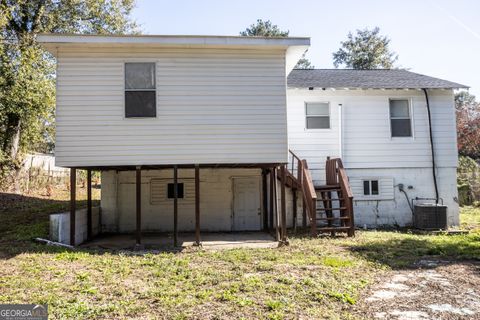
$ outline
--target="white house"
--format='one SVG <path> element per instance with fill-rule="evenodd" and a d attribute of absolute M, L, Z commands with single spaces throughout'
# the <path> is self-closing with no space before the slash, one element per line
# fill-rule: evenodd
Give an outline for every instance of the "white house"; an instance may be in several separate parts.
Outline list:
<path fill-rule="evenodd" d="M 68 225 L 70 232 L 59 240 L 77 244 L 99 232 L 135 232 L 140 245 L 142 232 L 195 231 L 199 243 L 201 231 L 232 231 L 276 229 L 279 240 L 286 240 L 286 228 L 301 223 L 310 225 L 313 232 L 347 231 L 352 236 L 354 218 L 357 226 L 408 225 L 412 223 L 411 200 L 442 202 L 448 206 L 448 225 L 458 224 L 456 177 L 457 154 L 453 90 L 462 85 L 401 70 L 291 70 L 310 44 L 309 38 L 273 38 L 206 36 L 118 36 L 42 35 L 37 38 L 57 59 L 56 165 L 71 168 L 73 180 L 77 169 L 98 170 L 102 171 L 101 210 L 90 207 L 81 213 L 76 211 L 73 187 L 71 213 L 59 223 Z"/>
<path fill-rule="evenodd" d="M 432 153 L 428 109 L 431 114 L 431 128 L 438 196 L 448 208 L 448 225 L 455 225 L 459 223 L 456 180 L 457 155 L 455 114 L 453 89 L 466 87 L 459 84 L 402 70 L 294 70 L 289 74 L 287 96 L 289 148 L 295 151 L 299 156 L 308 160 L 314 181 L 322 182 L 325 156 L 334 156 L 342 158 L 347 171 L 354 198 L 355 222 L 361 226 L 395 225 L 403 226 L 412 224 L 411 200 L 417 198 L 421 201 L 434 201 L 436 195 L 432 167 Z M 308 108 L 316 108 L 324 122 L 314 123 L 311 130 L 308 125 Z"/>

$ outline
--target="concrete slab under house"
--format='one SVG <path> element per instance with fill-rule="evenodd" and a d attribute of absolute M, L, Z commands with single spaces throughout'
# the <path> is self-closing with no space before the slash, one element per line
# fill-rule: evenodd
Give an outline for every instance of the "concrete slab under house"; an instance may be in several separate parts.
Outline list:
<path fill-rule="evenodd" d="M 413 224 L 414 204 L 434 203 L 436 215 L 445 214 L 443 228 L 458 224 L 458 208 L 455 176 L 457 161 L 453 90 L 463 85 L 402 70 L 292 70 L 308 47 L 311 39 L 300 37 L 276 38 L 221 36 L 142 36 L 40 35 L 37 40 L 57 58 L 56 136 L 55 157 L 56 165 L 71 170 L 71 212 L 51 216 L 51 240 L 74 245 L 99 243 L 94 237 L 110 235 L 123 244 L 139 248 L 165 242 L 164 234 L 171 235 L 171 244 L 179 248 L 189 242 L 196 245 L 226 232 L 252 232 L 261 239 L 270 237 L 257 231 L 271 233 L 279 244 L 288 244 L 287 228 L 308 228 L 312 235 L 344 233 L 353 237 L 356 227 L 408 226 Z M 88 209 L 76 210 L 76 171 L 87 169 Z M 91 198 L 91 173 L 101 171 L 101 200 L 99 208 L 93 208 Z"/>

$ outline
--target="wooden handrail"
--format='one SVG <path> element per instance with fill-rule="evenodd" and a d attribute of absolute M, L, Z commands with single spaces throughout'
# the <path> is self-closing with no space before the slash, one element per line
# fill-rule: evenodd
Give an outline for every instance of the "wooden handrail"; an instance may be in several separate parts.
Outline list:
<path fill-rule="evenodd" d="M 308 165 L 306 160 L 300 160 L 298 163 L 298 178 L 303 197 L 303 200 L 306 206 L 308 217 L 309 215 L 310 224 L 312 232 L 312 236 L 316 234 L 316 205 L 317 197 L 312 178 L 309 170 L 308 169 Z"/>
<path fill-rule="evenodd" d="M 353 200 L 353 194 L 351 190 L 346 171 L 340 158 L 336 158 L 335 161 L 336 161 L 338 180 L 342 192 L 346 197 L 345 203 L 346 211 L 348 215 L 350 224 L 350 228 L 348 232 L 348 236 L 354 236 L 355 229 L 354 228 Z"/>
<path fill-rule="evenodd" d="M 291 169 L 290 171 L 293 176 L 297 179 L 299 180 L 300 178 L 300 170 L 298 170 L 299 167 L 300 169 L 300 164 L 302 160 L 301 160 L 299 156 L 295 154 L 292 150 L 289 149 L 289 153 L 291 154 L 292 158 Z M 297 175 L 295 177 L 295 162 L 297 162 Z"/>
<path fill-rule="evenodd" d="M 317 197 L 315 189 L 311 175 L 306 160 L 303 160 L 291 150 L 288 150 L 292 157 L 291 161 L 292 161 L 290 174 L 296 179 L 297 185 L 302 194 L 304 204 L 309 218 L 313 233 L 316 228 L 316 205 Z"/>
<path fill-rule="evenodd" d="M 308 166 L 306 160 L 302 160 L 303 166 L 303 183 L 304 181 L 306 192 L 307 190 L 312 199 L 316 199 L 317 198 L 316 194 L 315 189 L 311 175 L 309 169 L 308 171 Z"/>
<path fill-rule="evenodd" d="M 311 174 L 306 160 L 302 159 L 292 151 L 288 150 L 292 157 L 291 174 L 296 181 L 296 187 L 302 192 L 304 205 L 307 212 L 310 223 L 312 235 L 316 235 L 317 211 L 316 207 L 317 201 L 317 195 Z M 342 161 L 339 157 L 333 159 L 327 158 L 326 170 L 327 180 L 331 180 L 335 185 L 339 185 L 342 195 L 343 193 L 345 204 L 344 202 L 345 212 L 349 218 L 350 226 L 349 235 L 354 236 L 353 205 L 353 194 L 350 187 L 347 174 Z M 295 165 L 298 167 L 295 170 Z"/>
<path fill-rule="evenodd" d="M 348 198 L 352 197 L 353 199 L 353 194 L 350 187 L 348 180 L 348 175 L 347 177 L 346 170 L 342 167 L 338 169 L 338 174 L 340 186 L 345 193 Z"/>
<path fill-rule="evenodd" d="M 301 161 L 301 160 L 293 151 L 289 149 L 289 153 L 295 158 L 299 161 Z"/>

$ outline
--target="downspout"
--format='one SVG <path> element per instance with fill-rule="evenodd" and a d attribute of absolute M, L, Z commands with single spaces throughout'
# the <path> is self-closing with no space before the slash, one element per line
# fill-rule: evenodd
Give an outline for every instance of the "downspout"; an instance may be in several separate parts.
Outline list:
<path fill-rule="evenodd" d="M 431 151 L 432 167 L 432 172 L 435 191 L 435 197 L 436 205 L 438 205 L 439 200 L 439 196 L 437 180 L 436 173 L 435 154 L 434 149 L 433 135 L 432 128 L 431 112 L 430 108 L 428 95 L 427 90 L 428 89 L 424 88 L 422 89 L 425 95 L 427 110 L 429 126 L 429 134 Z"/>
<path fill-rule="evenodd" d="M 344 146 L 343 139 L 343 104 L 338 104 L 338 117 L 339 119 L 338 124 L 339 128 L 338 132 L 339 138 L 339 156 L 342 160 L 343 156 L 343 144 Z"/>

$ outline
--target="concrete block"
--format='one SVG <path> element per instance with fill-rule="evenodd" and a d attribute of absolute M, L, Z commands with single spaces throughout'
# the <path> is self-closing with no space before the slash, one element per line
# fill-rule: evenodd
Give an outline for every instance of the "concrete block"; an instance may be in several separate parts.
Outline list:
<path fill-rule="evenodd" d="M 70 244 L 70 212 L 64 212 L 50 215 L 50 240 L 66 244 Z M 76 218 L 75 245 L 79 245 L 87 240 L 87 209 L 76 210 Z M 92 207 L 92 232 L 94 236 L 99 233 L 100 219 L 100 207 Z"/>

